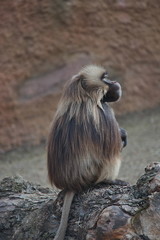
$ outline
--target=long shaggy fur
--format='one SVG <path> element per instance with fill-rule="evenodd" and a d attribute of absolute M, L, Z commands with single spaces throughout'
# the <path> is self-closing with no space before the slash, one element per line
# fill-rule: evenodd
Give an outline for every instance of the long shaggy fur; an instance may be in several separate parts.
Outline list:
<path fill-rule="evenodd" d="M 81 72 L 72 79 L 66 87 L 56 113 L 53 123 L 48 142 L 48 173 L 50 182 L 60 189 L 64 189 L 74 191 L 82 191 L 85 187 L 104 180 L 107 179 L 113 179 L 117 177 L 120 165 L 119 154 L 120 154 L 121 142 L 119 127 L 112 111 L 112 110 L 107 103 L 102 103 L 101 100 L 108 90 L 108 86 L 99 80 L 101 75 L 105 70 L 103 68 L 91 65 L 81 70 Z"/>

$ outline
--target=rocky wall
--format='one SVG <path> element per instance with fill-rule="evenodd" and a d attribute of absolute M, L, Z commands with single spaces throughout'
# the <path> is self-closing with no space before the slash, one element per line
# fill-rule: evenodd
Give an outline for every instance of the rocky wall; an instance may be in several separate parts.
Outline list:
<path fill-rule="evenodd" d="M 38 144 L 46 139 L 50 123 L 54 112 L 63 86 L 67 79 L 77 72 L 79 68 L 89 63 L 101 64 L 106 67 L 113 79 L 117 79 L 122 84 L 123 90 L 123 98 L 119 103 L 114 105 L 117 114 L 140 110 L 158 105 L 160 100 L 160 1 L 156 0 L 151 1 L 147 0 L 101 0 L 97 1 L 77 0 L 36 0 L 32 1 L 20 0 L 6 0 L 0 2 L 0 153 L 14 148 L 18 146 L 27 145 Z"/>

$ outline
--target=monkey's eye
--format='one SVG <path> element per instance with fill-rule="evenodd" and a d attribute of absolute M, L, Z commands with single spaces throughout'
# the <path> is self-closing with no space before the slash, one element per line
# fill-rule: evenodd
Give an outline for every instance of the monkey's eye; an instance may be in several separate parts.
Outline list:
<path fill-rule="evenodd" d="M 106 81 L 104 80 L 108 78 L 108 73 L 106 72 L 102 74 L 101 79 L 102 81 Z"/>

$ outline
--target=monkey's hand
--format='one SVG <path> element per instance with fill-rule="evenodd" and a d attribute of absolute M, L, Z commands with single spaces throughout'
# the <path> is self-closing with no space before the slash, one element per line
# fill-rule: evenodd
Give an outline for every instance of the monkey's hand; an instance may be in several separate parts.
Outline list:
<path fill-rule="evenodd" d="M 127 145 L 127 131 L 125 129 L 121 128 L 120 127 L 120 132 L 123 145 L 122 149 L 123 148 Z"/>

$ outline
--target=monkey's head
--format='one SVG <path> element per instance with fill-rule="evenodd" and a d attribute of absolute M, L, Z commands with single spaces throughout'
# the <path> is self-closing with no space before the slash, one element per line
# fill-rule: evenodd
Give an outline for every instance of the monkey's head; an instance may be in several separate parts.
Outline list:
<path fill-rule="evenodd" d="M 94 65 L 89 65 L 85 67 L 78 73 L 78 74 L 73 77 L 68 89 L 71 89 L 68 93 L 69 96 L 73 95 L 74 93 L 77 94 L 78 99 L 86 97 L 94 98 L 94 97 L 98 99 L 98 101 L 105 102 L 114 102 L 119 100 L 122 94 L 121 87 L 119 83 L 115 81 L 111 81 L 109 78 L 107 71 L 102 67 Z M 74 99 L 76 99 L 76 97 L 74 94 Z"/>

